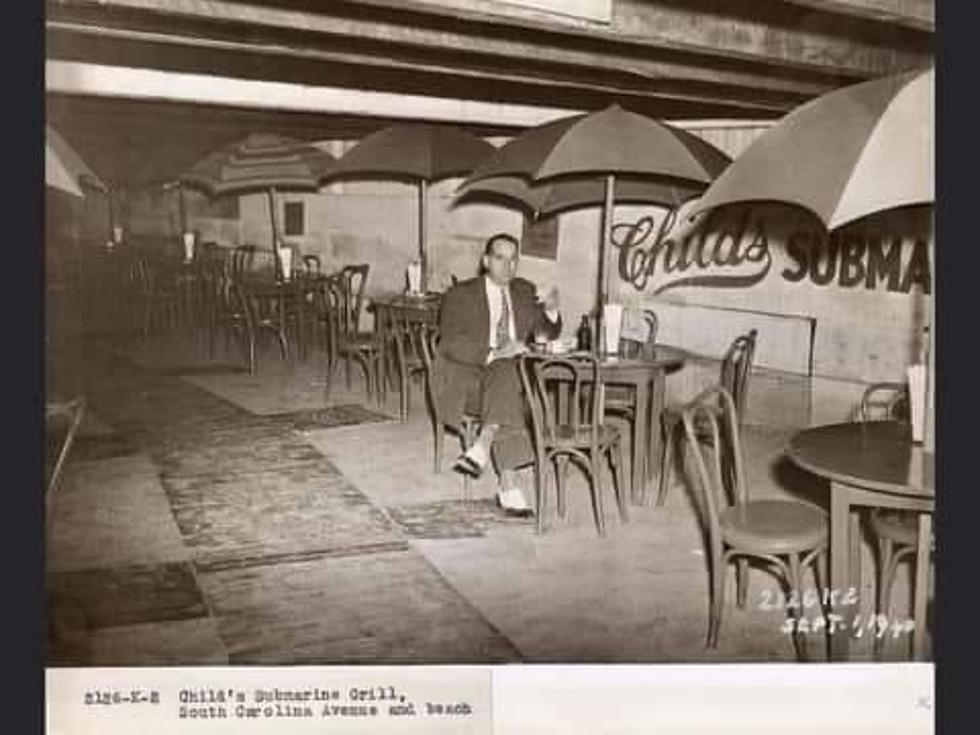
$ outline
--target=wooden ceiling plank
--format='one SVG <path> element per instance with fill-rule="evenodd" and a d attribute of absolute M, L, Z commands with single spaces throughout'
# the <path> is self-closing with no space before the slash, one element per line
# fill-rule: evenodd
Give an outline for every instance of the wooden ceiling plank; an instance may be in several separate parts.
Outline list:
<path fill-rule="evenodd" d="M 546 77 L 528 72 L 514 73 L 502 70 L 478 71 L 432 63 L 411 63 L 388 59 L 380 59 L 373 55 L 294 48 L 286 46 L 257 45 L 253 43 L 217 41 L 202 38 L 174 37 L 168 34 L 135 31 L 53 21 L 49 23 L 50 29 L 101 38 L 132 41 L 150 44 L 164 44 L 181 46 L 190 49 L 203 49 L 263 55 L 269 57 L 270 70 L 275 70 L 275 57 L 288 57 L 314 61 L 336 62 L 371 67 L 420 71 L 438 75 L 462 76 L 477 80 L 489 80 L 581 90 L 616 95 L 628 95 L 703 104 L 722 105 L 741 110 L 746 114 L 767 116 L 784 113 L 806 98 L 801 96 L 790 99 L 784 96 L 777 102 L 766 101 L 766 95 L 747 88 L 738 95 L 731 87 L 707 86 L 697 79 L 671 78 L 668 85 L 651 79 L 645 85 L 641 79 L 630 83 L 603 83 L 587 81 L 570 74 L 564 78 Z M 594 68 L 584 67 L 579 72 L 596 77 Z M 685 93 L 685 87 L 698 90 Z"/>

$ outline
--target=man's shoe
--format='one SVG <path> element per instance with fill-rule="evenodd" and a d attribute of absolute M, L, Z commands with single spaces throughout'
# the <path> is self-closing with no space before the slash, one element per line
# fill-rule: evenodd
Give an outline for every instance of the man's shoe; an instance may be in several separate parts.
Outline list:
<path fill-rule="evenodd" d="M 467 472 L 476 476 L 480 476 L 484 470 L 489 460 L 489 455 L 483 444 L 478 442 L 473 445 L 465 452 L 458 457 L 454 466 L 457 470 Z"/>
<path fill-rule="evenodd" d="M 527 518 L 533 517 L 534 512 L 525 499 L 521 490 L 514 488 L 499 490 L 496 496 L 497 505 L 510 517 Z"/>

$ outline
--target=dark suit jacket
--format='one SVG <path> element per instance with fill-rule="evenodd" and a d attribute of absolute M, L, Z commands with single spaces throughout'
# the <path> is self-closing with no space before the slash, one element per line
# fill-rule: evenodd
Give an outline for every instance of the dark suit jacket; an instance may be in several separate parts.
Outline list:
<path fill-rule="evenodd" d="M 467 404 L 467 398 L 473 399 L 474 389 L 478 389 L 482 371 L 486 367 L 490 343 L 489 307 L 486 293 L 485 278 L 481 276 L 461 282 L 449 289 L 441 301 L 439 357 L 436 364 L 438 408 L 441 420 L 456 424 L 465 408 L 476 408 Z M 557 338 L 561 331 L 561 318 L 554 324 L 547 317 L 542 306 L 536 302 L 536 286 L 525 279 L 515 278 L 509 284 L 516 340 L 527 343 L 537 330 L 547 335 L 549 339 Z"/>

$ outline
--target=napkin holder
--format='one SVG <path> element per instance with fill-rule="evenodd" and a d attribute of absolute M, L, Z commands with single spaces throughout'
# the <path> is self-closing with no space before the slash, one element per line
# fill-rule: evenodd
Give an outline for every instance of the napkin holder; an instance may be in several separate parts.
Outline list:
<path fill-rule="evenodd" d="M 603 332 L 604 342 L 602 346 L 605 354 L 612 355 L 618 354 L 623 322 L 623 306 L 620 304 L 606 304 L 603 308 Z"/>
<path fill-rule="evenodd" d="M 195 243 L 196 238 L 194 232 L 184 232 L 182 238 L 184 253 L 184 263 L 189 263 L 194 259 Z"/>
<path fill-rule="evenodd" d="M 921 363 L 907 367 L 910 416 L 913 442 L 922 444 L 925 434 L 926 388 L 926 366 Z"/>
<path fill-rule="evenodd" d="M 293 252 L 291 247 L 285 246 L 281 246 L 278 251 L 282 281 L 288 281 L 291 279 L 292 271 L 292 266 Z"/>
<path fill-rule="evenodd" d="M 406 269 L 407 293 L 411 295 L 421 295 L 422 291 L 421 287 L 422 275 L 422 269 L 421 262 L 416 260 L 411 262 Z"/>

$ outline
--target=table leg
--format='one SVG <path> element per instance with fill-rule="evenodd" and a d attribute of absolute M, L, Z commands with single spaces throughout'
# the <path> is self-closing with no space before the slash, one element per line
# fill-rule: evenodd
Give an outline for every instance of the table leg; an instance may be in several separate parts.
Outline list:
<path fill-rule="evenodd" d="M 917 543 L 913 619 L 914 623 L 913 640 L 913 659 L 918 660 L 925 660 L 925 645 L 927 633 L 926 618 L 926 611 L 928 596 L 928 584 L 930 564 L 930 553 L 932 534 L 932 516 L 928 513 L 920 513 L 918 525 L 918 539 Z"/>
<path fill-rule="evenodd" d="M 857 508 L 851 507 L 848 516 L 848 583 L 844 595 L 849 597 L 851 588 L 856 589 L 857 603 L 844 609 L 847 626 L 847 638 L 853 638 L 856 632 L 862 641 L 870 640 L 873 636 L 867 629 L 868 615 L 873 615 L 873 605 L 868 606 L 863 587 L 862 550 L 862 537 L 860 525 L 860 514 Z M 852 625 L 860 626 L 860 630 L 856 631 Z"/>
<path fill-rule="evenodd" d="M 830 574 L 829 585 L 832 597 L 839 601 L 847 592 L 850 580 L 849 571 L 849 517 L 850 513 L 849 492 L 847 486 L 832 481 L 830 504 Z M 837 622 L 835 618 L 832 624 L 835 629 L 831 634 L 831 658 L 835 661 L 846 661 L 848 657 L 848 648 L 850 632 L 847 619 L 847 609 L 836 605 L 832 613 L 843 616 L 843 621 Z"/>
<path fill-rule="evenodd" d="M 647 455 L 647 480 L 650 485 L 655 485 L 655 482 L 663 468 L 658 464 L 661 452 L 661 417 L 665 400 L 665 375 L 663 371 L 658 370 L 653 379 L 648 427 L 650 432 L 649 437 Z M 647 495 L 644 491 L 644 500 Z"/>
<path fill-rule="evenodd" d="M 632 448 L 632 470 L 631 493 L 633 504 L 640 504 L 645 495 L 646 479 L 646 453 L 648 441 L 647 434 L 651 414 L 649 380 L 645 378 L 637 381 L 636 386 L 636 405 L 634 441 Z"/>

